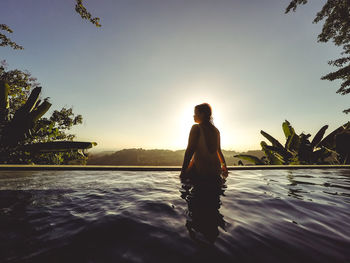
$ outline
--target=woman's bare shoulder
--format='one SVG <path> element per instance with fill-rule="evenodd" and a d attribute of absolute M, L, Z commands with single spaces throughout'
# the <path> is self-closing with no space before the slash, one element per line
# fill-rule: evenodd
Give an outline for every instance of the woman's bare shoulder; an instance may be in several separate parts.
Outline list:
<path fill-rule="evenodd" d="M 191 133 L 193 133 L 198 134 L 200 129 L 199 124 L 194 124 L 191 129 Z"/>
<path fill-rule="evenodd" d="M 191 129 L 196 129 L 194 130 L 199 129 L 199 124 L 193 124 Z"/>
<path fill-rule="evenodd" d="M 220 134 L 220 133 L 219 129 L 215 126 L 213 124 L 213 127 L 216 133 L 219 134 Z"/>

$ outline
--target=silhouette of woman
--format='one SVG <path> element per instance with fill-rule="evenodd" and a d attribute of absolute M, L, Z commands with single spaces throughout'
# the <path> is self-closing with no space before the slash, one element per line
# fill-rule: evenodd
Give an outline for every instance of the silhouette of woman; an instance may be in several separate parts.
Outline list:
<path fill-rule="evenodd" d="M 204 181 L 209 182 L 221 182 L 221 175 L 224 179 L 228 176 L 228 172 L 225 160 L 221 150 L 220 141 L 220 132 L 214 125 L 212 121 L 212 111 L 210 106 L 207 102 L 199 105 L 195 106 L 194 113 L 194 120 L 197 124 L 193 125 L 190 132 L 188 144 L 185 154 L 180 177 L 183 180 L 189 180 L 196 184 Z"/>

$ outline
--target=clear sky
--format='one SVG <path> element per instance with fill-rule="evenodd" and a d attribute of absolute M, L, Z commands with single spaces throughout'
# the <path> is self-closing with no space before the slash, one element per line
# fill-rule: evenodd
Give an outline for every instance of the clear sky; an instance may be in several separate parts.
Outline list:
<path fill-rule="evenodd" d="M 241 151 L 260 148 L 259 144 L 264 138 L 259 134 L 262 129 L 284 142 L 281 124 L 285 119 L 289 120 L 298 133 L 305 132 L 314 135 L 325 123 L 330 125 L 329 132 L 348 121 L 349 116 L 342 113 L 343 109 L 350 107 L 350 97 L 336 94 L 339 83 L 319 80 L 321 76 L 332 70 L 327 61 L 339 56 L 340 51 L 331 44 L 317 43 L 317 36 L 321 29 L 321 25 L 312 24 L 313 18 L 322 5 L 322 1 L 314 1 L 298 9 L 296 13 L 283 14 L 289 0 L 86 0 L 86 6 L 92 14 L 101 18 L 102 27 L 98 28 L 81 18 L 74 10 L 75 0 L 1 0 L 0 20 L 14 30 L 11 38 L 26 48 L 21 52 L 0 46 L 0 59 L 5 59 L 11 68 L 28 69 L 43 86 L 43 97 L 51 97 L 52 109 L 73 106 L 74 112 L 83 115 L 84 123 L 72 130 L 79 140 L 95 141 L 99 144 L 96 150 L 131 148 L 152 148 L 181 149 L 186 147 L 188 134 L 193 121 L 193 106 L 206 101 L 212 105 L 214 122 L 221 132 L 222 148 Z"/>

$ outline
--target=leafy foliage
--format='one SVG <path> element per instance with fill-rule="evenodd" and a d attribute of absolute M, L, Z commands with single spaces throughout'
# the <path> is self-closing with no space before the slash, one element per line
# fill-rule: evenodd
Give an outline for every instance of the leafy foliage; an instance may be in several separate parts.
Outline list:
<path fill-rule="evenodd" d="M 101 19 L 97 17 L 93 17 L 91 13 L 87 10 L 83 3 L 83 0 L 76 0 L 75 11 L 80 15 L 82 19 L 84 19 L 88 20 L 97 27 L 101 27 L 100 20 Z M 10 38 L 5 35 L 5 33 L 13 33 L 13 31 L 10 27 L 5 24 L 0 24 L 0 46 L 8 46 L 13 48 L 14 49 L 23 49 L 23 47 L 10 39 Z M 1 32 L 4 31 L 6 32 Z"/>
<path fill-rule="evenodd" d="M 341 132 L 336 136 L 336 150 L 339 155 L 339 157 L 338 158 L 340 163 L 346 164 L 350 164 L 350 132 L 349 130 L 345 130 Z"/>
<path fill-rule="evenodd" d="M 324 76 L 321 79 L 332 81 L 339 80 L 342 82 L 337 92 L 343 95 L 350 93 L 350 0 L 327 0 L 323 7 L 316 15 L 313 22 L 318 23 L 324 20 L 322 31 L 318 36 L 318 42 L 325 42 L 332 41 L 335 45 L 343 48 L 342 57 L 328 62 L 331 66 L 339 67 L 339 69 Z M 284 12 L 295 11 L 298 5 L 306 4 L 309 0 L 292 0 Z M 348 109 L 343 111 L 349 114 L 350 109 Z"/>
<path fill-rule="evenodd" d="M 267 164 L 274 165 L 305 164 L 350 164 L 350 122 L 340 127 L 331 133 L 322 140 L 328 125 L 323 126 L 315 135 L 311 142 L 309 139 L 312 135 L 301 133 L 299 136 L 287 120 L 282 124 L 282 128 L 285 135 L 286 141 L 284 147 L 278 140 L 262 130 L 261 133 L 272 145 L 268 145 L 266 142 L 262 141 L 261 146 L 266 156 L 266 159 L 257 157 L 250 155 L 236 155 L 236 157 L 249 161 L 257 165 Z"/>
<path fill-rule="evenodd" d="M 23 141 L 31 134 L 34 127 L 36 121 L 43 115 L 47 112 L 51 105 L 46 99 L 42 104 L 39 100 L 39 95 L 41 91 L 41 87 L 36 87 L 31 93 L 24 105 L 23 105 L 17 110 L 12 118 L 5 118 L 8 122 L 6 126 L 3 127 L 2 132 L 2 136 L 0 140 L 1 145 L 10 146 L 15 146 L 19 141 Z M 5 86 L 5 89 L 9 87 L 2 81 L 0 83 L 1 86 Z M 6 104 L 9 105 L 9 103 Z"/>
<path fill-rule="evenodd" d="M 9 46 L 13 48 L 14 49 L 23 49 L 23 47 L 19 45 L 14 42 L 8 37 L 3 33 L 1 31 L 5 31 L 7 33 L 13 33 L 13 32 L 8 26 L 4 24 L 0 24 L 0 42 L 0 46 Z"/>
<path fill-rule="evenodd" d="M 83 4 L 83 1 L 81 0 L 76 0 L 75 10 L 83 19 L 87 19 L 88 20 L 92 23 L 97 27 L 101 27 L 101 26 L 100 22 L 99 24 L 100 18 L 96 17 L 92 17 L 91 13 L 87 11 L 87 10 Z"/>
<path fill-rule="evenodd" d="M 41 89 L 35 79 L 27 72 L 19 70 L 7 70 L 7 64 L 3 61 L 0 67 L 0 82 L 7 83 L 6 87 L 0 95 L 0 127 L 1 133 L 0 144 L 3 152 L 10 147 L 15 147 L 27 145 L 35 143 L 41 143 L 56 142 L 52 147 L 53 152 L 47 153 L 43 153 L 36 148 L 29 150 L 11 150 L 5 159 L 9 162 L 16 163 L 33 163 L 60 164 L 68 163 L 74 160 L 81 160 L 77 163 L 86 163 L 86 157 L 79 149 L 89 148 L 90 144 L 80 148 L 75 146 L 78 144 L 68 143 L 74 139 L 75 135 L 67 133 L 70 128 L 74 126 L 82 123 L 82 116 L 74 114 L 72 108 L 63 108 L 60 110 L 56 110 L 47 118 L 41 118 L 44 113 L 49 109 L 51 105 L 48 101 L 48 98 L 41 100 L 39 96 Z M 67 142 L 64 147 L 55 141 Z"/>

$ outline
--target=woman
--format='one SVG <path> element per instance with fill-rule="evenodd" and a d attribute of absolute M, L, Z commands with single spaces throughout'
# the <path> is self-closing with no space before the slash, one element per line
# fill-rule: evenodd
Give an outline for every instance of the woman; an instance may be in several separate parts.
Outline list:
<path fill-rule="evenodd" d="M 194 113 L 194 120 L 197 124 L 193 125 L 190 132 L 188 144 L 185 154 L 180 177 L 182 179 L 188 179 L 196 181 L 200 180 L 220 179 L 221 173 L 224 178 L 228 177 L 228 172 L 225 160 L 221 150 L 220 141 L 220 134 L 218 129 L 212 124 L 212 111 L 210 106 L 207 102 L 199 105 L 195 106 Z"/>

